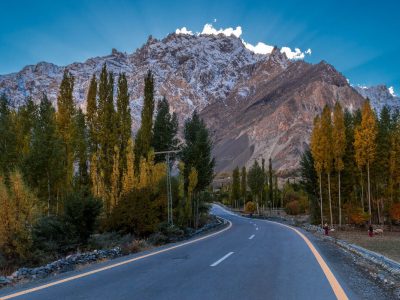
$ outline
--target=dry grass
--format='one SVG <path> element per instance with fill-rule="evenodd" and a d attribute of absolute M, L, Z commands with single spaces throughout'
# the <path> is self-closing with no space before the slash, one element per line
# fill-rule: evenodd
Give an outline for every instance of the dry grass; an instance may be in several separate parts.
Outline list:
<path fill-rule="evenodd" d="M 360 246 L 367 249 L 384 255 L 400 263 L 400 232 L 394 232 L 386 231 L 381 235 L 375 235 L 369 238 L 367 230 L 363 231 L 337 231 L 330 235 L 337 238 Z"/>

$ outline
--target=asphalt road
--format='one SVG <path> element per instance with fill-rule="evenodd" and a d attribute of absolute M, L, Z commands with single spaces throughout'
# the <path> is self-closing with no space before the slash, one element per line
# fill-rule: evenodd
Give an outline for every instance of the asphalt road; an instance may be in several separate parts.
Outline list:
<path fill-rule="evenodd" d="M 215 205 L 212 212 L 228 220 L 232 223 L 222 232 L 198 241 L 174 245 L 161 248 L 114 260 L 104 264 L 98 264 L 82 270 L 61 275 L 17 289 L 0 291 L 0 298 L 12 294 L 29 289 L 41 288 L 16 297 L 14 299 L 320 299 L 353 298 L 351 293 L 336 274 L 330 272 L 328 261 L 312 251 L 309 245 L 298 232 L 279 224 L 260 220 L 243 218 L 232 214 Z M 69 280 L 50 285 L 64 279 Z M 96 272 L 87 275 L 88 270 Z M 72 275 L 79 277 L 71 280 Z M 100 272 L 98 268 L 106 268 Z M 114 266 L 117 262 L 122 264 Z"/>

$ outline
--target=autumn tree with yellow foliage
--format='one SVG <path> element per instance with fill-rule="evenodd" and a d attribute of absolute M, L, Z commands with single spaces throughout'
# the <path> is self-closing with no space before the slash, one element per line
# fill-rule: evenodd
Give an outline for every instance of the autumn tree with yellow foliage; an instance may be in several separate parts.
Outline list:
<path fill-rule="evenodd" d="M 368 212 L 370 216 L 370 223 L 372 214 L 371 209 L 371 194 L 370 171 L 370 165 L 375 161 L 376 146 L 375 139 L 376 141 L 377 130 L 376 117 L 370 105 L 369 101 L 366 101 L 362 108 L 362 118 L 361 125 L 355 129 L 355 139 L 354 143 L 355 151 L 355 159 L 359 168 L 363 168 L 366 167 L 367 171 L 368 197 Z"/>
<path fill-rule="evenodd" d="M 333 144 L 332 142 L 334 162 L 335 169 L 338 174 L 338 197 L 339 219 L 339 227 L 341 227 L 342 223 L 341 193 L 341 172 L 344 169 L 343 156 L 345 152 L 346 144 L 346 137 L 345 130 L 344 115 L 343 110 L 339 102 L 337 102 L 334 107 L 333 122 L 332 134 Z"/>

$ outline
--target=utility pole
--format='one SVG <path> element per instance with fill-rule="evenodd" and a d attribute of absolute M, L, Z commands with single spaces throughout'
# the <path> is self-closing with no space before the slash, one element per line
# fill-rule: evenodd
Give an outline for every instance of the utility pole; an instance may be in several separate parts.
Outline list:
<path fill-rule="evenodd" d="M 172 198 L 171 177 L 170 156 L 172 153 L 175 154 L 181 151 L 179 150 L 169 150 L 171 151 L 166 151 L 154 152 L 155 155 L 161 154 L 165 154 L 166 163 L 167 171 L 166 179 L 167 187 L 167 221 L 169 225 L 173 225 L 173 211 Z"/>

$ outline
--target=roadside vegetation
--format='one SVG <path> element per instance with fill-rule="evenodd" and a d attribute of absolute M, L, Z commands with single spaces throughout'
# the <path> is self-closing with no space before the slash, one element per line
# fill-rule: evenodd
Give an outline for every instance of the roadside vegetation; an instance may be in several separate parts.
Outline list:
<path fill-rule="evenodd" d="M 213 178 L 214 160 L 211 156 L 211 142 L 207 128 L 196 112 L 184 123 L 182 144 L 178 145 L 178 121 L 175 113 L 171 113 L 167 99 L 154 100 L 154 79 L 150 70 L 144 80 L 143 106 L 140 127 L 135 136 L 133 134 L 127 78 L 123 73 L 116 78 L 104 65 L 98 79 L 94 74 L 88 88 L 85 112 L 75 104 L 73 96 L 74 78 L 66 69 L 59 90 L 56 109 L 44 93 L 39 103 L 28 98 L 23 106 L 15 108 L 10 100 L 4 96 L 0 98 L 0 271 L 7 274 L 19 266 L 35 266 L 73 252 L 119 245 L 131 245 L 132 251 L 141 246 L 135 240 L 145 239 L 153 244 L 167 242 L 170 236 L 180 237 L 204 225 L 207 221 L 211 194 L 207 190 Z M 167 168 L 178 168 L 179 173 L 171 179 L 170 189 L 173 200 L 172 213 L 173 225 L 167 223 Z M 156 153 L 171 150 L 177 151 L 167 167 L 164 154 Z"/>

